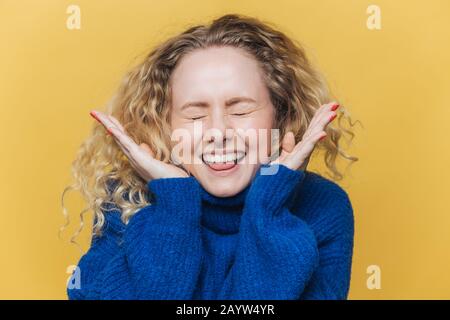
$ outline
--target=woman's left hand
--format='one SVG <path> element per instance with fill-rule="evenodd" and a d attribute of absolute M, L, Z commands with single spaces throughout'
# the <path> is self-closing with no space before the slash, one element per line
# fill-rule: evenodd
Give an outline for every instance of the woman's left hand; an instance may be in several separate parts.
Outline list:
<path fill-rule="evenodd" d="M 337 114 L 335 111 L 339 106 L 335 101 L 321 106 L 316 112 L 302 139 L 299 143 L 295 144 L 295 139 L 294 134 L 290 131 L 286 133 L 282 141 L 282 151 L 280 156 L 269 164 L 282 164 L 293 170 L 299 170 L 297 169 L 305 170 L 315 146 L 321 139 L 326 137 L 326 133 L 324 130 L 329 123 L 336 118 Z"/>

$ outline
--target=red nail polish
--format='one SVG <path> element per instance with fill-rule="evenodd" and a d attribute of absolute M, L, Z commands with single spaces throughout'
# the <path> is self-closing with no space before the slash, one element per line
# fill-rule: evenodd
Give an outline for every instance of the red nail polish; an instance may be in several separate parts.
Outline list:
<path fill-rule="evenodd" d="M 334 104 L 331 109 L 333 111 L 334 111 L 341 105 L 337 104 Z"/>
<path fill-rule="evenodd" d="M 330 118 L 329 122 L 330 122 L 336 118 L 337 116 L 337 114 L 335 114 Z"/>
<path fill-rule="evenodd" d="M 100 121 L 94 112 L 95 111 L 91 111 L 90 114 L 93 118 L 100 122 Z"/>

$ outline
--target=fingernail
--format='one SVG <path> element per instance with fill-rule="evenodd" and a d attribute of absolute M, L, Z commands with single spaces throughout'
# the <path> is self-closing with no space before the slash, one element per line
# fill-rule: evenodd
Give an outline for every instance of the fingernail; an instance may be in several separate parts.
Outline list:
<path fill-rule="evenodd" d="M 333 105 L 331 109 L 333 111 L 335 111 L 340 105 L 336 103 L 336 104 Z"/>
<path fill-rule="evenodd" d="M 95 119 L 98 121 L 99 121 L 99 120 L 94 111 L 90 111 L 90 115 Z"/>
<path fill-rule="evenodd" d="M 330 118 L 329 122 L 330 122 L 336 118 L 337 116 L 337 114 L 335 114 Z"/>
<path fill-rule="evenodd" d="M 326 136 L 327 135 L 323 136 L 319 139 L 319 141 L 323 140 Z"/>

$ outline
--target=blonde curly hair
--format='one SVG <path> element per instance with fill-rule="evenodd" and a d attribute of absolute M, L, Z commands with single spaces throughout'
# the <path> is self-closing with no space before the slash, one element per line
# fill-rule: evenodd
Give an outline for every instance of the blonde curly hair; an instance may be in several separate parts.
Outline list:
<path fill-rule="evenodd" d="M 297 142 L 301 139 L 317 109 L 325 103 L 338 100 L 331 96 L 327 83 L 321 74 L 309 61 L 302 46 L 279 31 L 269 22 L 264 22 L 255 18 L 236 14 L 228 14 L 213 20 L 210 24 L 194 26 L 156 46 L 143 60 L 126 74 L 116 93 L 106 107 L 106 113 L 114 116 L 120 121 L 129 135 L 138 144 L 147 143 L 155 153 L 155 158 L 165 162 L 170 162 L 170 137 L 171 133 L 169 123 L 171 90 L 169 82 L 172 71 L 183 56 L 194 50 L 211 47 L 230 46 L 246 50 L 257 60 L 262 69 L 272 102 L 276 110 L 276 123 L 282 138 L 287 131 L 293 131 Z M 121 219 L 126 225 L 132 215 L 140 209 L 150 204 L 146 182 L 137 175 L 114 140 L 99 123 L 95 123 L 91 134 L 82 144 L 72 165 L 72 170 L 75 182 L 64 190 L 62 197 L 63 212 L 68 220 L 68 215 L 64 203 L 64 196 L 67 190 L 79 190 L 89 205 L 81 214 L 81 225 L 70 240 L 73 241 L 83 228 L 83 215 L 92 208 L 94 215 L 93 236 L 100 235 L 108 209 L 105 204 L 112 205 L 121 211 Z M 325 130 L 328 136 L 315 147 L 325 151 L 325 163 L 336 181 L 344 177 L 336 167 L 336 159 L 339 155 L 352 162 L 359 160 L 345 153 L 339 145 L 341 137 L 347 132 L 353 140 L 354 134 L 350 129 L 344 128 L 342 119 L 346 119 L 351 128 L 355 126 L 344 106 L 340 104 L 338 111 L 337 126 L 330 124 Z"/>

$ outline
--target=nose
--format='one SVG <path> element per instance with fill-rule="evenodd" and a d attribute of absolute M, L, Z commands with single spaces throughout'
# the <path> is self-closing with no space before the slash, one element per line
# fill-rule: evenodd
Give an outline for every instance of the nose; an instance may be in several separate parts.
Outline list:
<path fill-rule="evenodd" d="M 210 119 L 207 124 L 205 132 L 204 140 L 207 144 L 214 143 L 214 149 L 221 150 L 227 149 L 227 145 L 231 142 L 234 136 L 234 129 L 232 124 L 226 116 L 221 108 L 215 108 L 215 111 L 211 115 Z M 229 148 L 233 147 L 228 147 Z"/>

